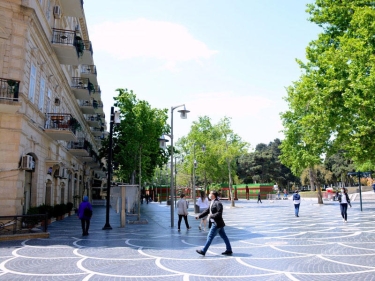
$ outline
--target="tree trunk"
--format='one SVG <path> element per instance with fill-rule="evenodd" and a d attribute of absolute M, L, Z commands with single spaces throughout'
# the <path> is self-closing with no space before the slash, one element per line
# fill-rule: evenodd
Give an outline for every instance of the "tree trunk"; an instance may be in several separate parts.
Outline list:
<path fill-rule="evenodd" d="M 321 189 L 318 185 L 317 187 L 316 175 L 315 174 L 314 168 L 310 167 L 309 170 L 309 174 L 310 184 L 312 188 L 312 191 L 316 191 L 317 188 L 318 193 L 317 191 L 318 204 L 323 204 Z"/>
<path fill-rule="evenodd" d="M 234 197 L 233 195 L 232 184 L 231 169 L 229 160 L 227 160 L 228 169 L 229 175 L 229 189 L 231 200 L 231 207 L 235 207 Z"/>

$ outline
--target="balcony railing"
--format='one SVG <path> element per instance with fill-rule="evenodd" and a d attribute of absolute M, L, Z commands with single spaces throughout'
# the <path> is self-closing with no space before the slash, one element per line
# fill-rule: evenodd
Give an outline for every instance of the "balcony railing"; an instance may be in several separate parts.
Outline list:
<path fill-rule="evenodd" d="M 53 31 L 52 38 L 52 43 L 65 45 L 77 47 L 76 48 L 78 54 L 77 41 L 76 36 L 76 32 L 77 31 L 52 28 L 52 33 Z"/>
<path fill-rule="evenodd" d="M 47 119 L 45 129 L 49 129 L 66 130 L 72 131 L 75 135 L 77 129 L 81 126 L 80 125 L 77 120 L 73 118 L 71 114 L 57 113 L 47 113 Z"/>
<path fill-rule="evenodd" d="M 91 143 L 84 138 L 80 137 L 82 138 L 77 138 L 77 141 L 72 141 L 68 142 L 67 148 L 69 149 L 72 154 L 76 156 L 85 157 L 90 155 L 92 150 L 92 146 Z"/>
<path fill-rule="evenodd" d="M 79 55 L 83 53 L 84 46 L 78 45 L 78 41 L 77 32 L 72 30 L 68 30 L 52 28 L 52 46 L 61 64 L 70 65 L 79 65 L 79 59 L 78 61 Z"/>
<path fill-rule="evenodd" d="M 76 77 L 72 77 L 72 88 L 80 89 L 89 90 L 90 80 L 87 78 Z"/>
<path fill-rule="evenodd" d="M 97 75 L 96 66 L 94 65 L 81 65 L 81 74 L 86 75 Z"/>
<path fill-rule="evenodd" d="M 9 216 L 0 216 L 0 235 L 10 235 L 30 233 L 35 226 L 37 224 L 43 221 L 45 225 L 41 228 L 43 232 L 47 232 L 47 226 L 48 214 L 38 214 L 36 215 L 31 215 Z"/>
<path fill-rule="evenodd" d="M 18 81 L 13 80 L 9 79 L 0 78 L 0 100 L 17 101 L 18 101 L 19 88 L 20 82 Z"/>

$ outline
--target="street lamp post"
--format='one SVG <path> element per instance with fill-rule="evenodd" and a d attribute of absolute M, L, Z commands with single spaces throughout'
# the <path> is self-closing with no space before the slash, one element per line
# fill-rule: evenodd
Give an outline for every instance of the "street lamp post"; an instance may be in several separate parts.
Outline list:
<path fill-rule="evenodd" d="M 109 138 L 108 153 L 108 160 L 107 167 L 108 165 L 107 180 L 107 186 L 106 207 L 106 219 L 105 226 L 101 229 L 106 230 L 110 230 L 113 228 L 110 226 L 109 219 L 110 197 L 111 182 L 112 164 L 112 155 L 113 135 L 113 129 L 114 123 L 118 124 L 120 122 L 119 118 L 119 114 L 118 112 L 114 112 L 114 107 L 111 107 L 110 124 Z"/>
<path fill-rule="evenodd" d="M 183 106 L 184 108 L 183 110 L 179 110 L 178 112 L 180 112 L 180 116 L 182 119 L 186 119 L 187 117 L 187 113 L 191 111 L 186 110 L 184 104 L 172 107 L 171 108 L 171 133 L 170 137 L 171 141 L 171 170 L 170 185 L 171 193 L 170 191 L 171 196 L 174 196 L 174 186 L 173 167 L 173 121 L 173 112 L 175 109 Z M 171 200 L 171 227 L 174 227 L 174 207 L 173 200 Z"/>

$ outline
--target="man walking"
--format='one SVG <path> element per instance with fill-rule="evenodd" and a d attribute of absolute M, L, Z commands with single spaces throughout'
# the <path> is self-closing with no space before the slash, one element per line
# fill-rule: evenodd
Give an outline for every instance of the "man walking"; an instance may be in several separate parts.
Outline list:
<path fill-rule="evenodd" d="M 209 195 L 209 199 L 211 200 L 209 208 L 207 209 L 195 218 L 198 219 L 207 216 L 212 225 L 208 234 L 206 243 L 202 250 L 195 250 L 199 254 L 205 256 L 205 255 L 215 236 L 218 234 L 220 235 L 226 245 L 226 251 L 221 254 L 224 255 L 232 255 L 232 250 L 231 245 L 227 236 L 224 229 L 225 224 L 222 215 L 223 211 L 223 207 L 222 203 L 218 199 L 218 195 L 217 191 L 212 191 Z"/>
<path fill-rule="evenodd" d="M 262 203 L 261 199 L 261 195 L 259 191 L 258 194 L 258 199 L 257 203 L 260 203 L 258 202 Z"/>
<path fill-rule="evenodd" d="M 299 191 L 297 190 L 295 190 L 295 193 L 293 195 L 293 201 L 295 208 L 295 216 L 298 217 L 299 217 L 299 212 L 300 202 L 300 198 Z"/>

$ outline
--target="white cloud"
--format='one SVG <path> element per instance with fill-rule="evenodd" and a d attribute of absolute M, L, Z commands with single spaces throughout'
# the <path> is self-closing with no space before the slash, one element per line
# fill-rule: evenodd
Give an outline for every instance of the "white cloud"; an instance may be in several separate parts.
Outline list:
<path fill-rule="evenodd" d="M 111 22 L 107 22 L 95 25 L 92 30 L 91 39 L 94 43 L 94 51 L 104 51 L 117 58 L 123 60 L 134 58 L 149 58 L 161 60 L 164 65 L 163 69 L 174 69 L 176 63 L 190 61 L 195 61 L 200 62 L 201 59 L 208 59 L 219 51 L 211 50 L 204 43 L 194 38 L 185 27 L 174 23 L 162 21 L 153 21 L 145 19 L 138 19 L 133 21 Z"/>

